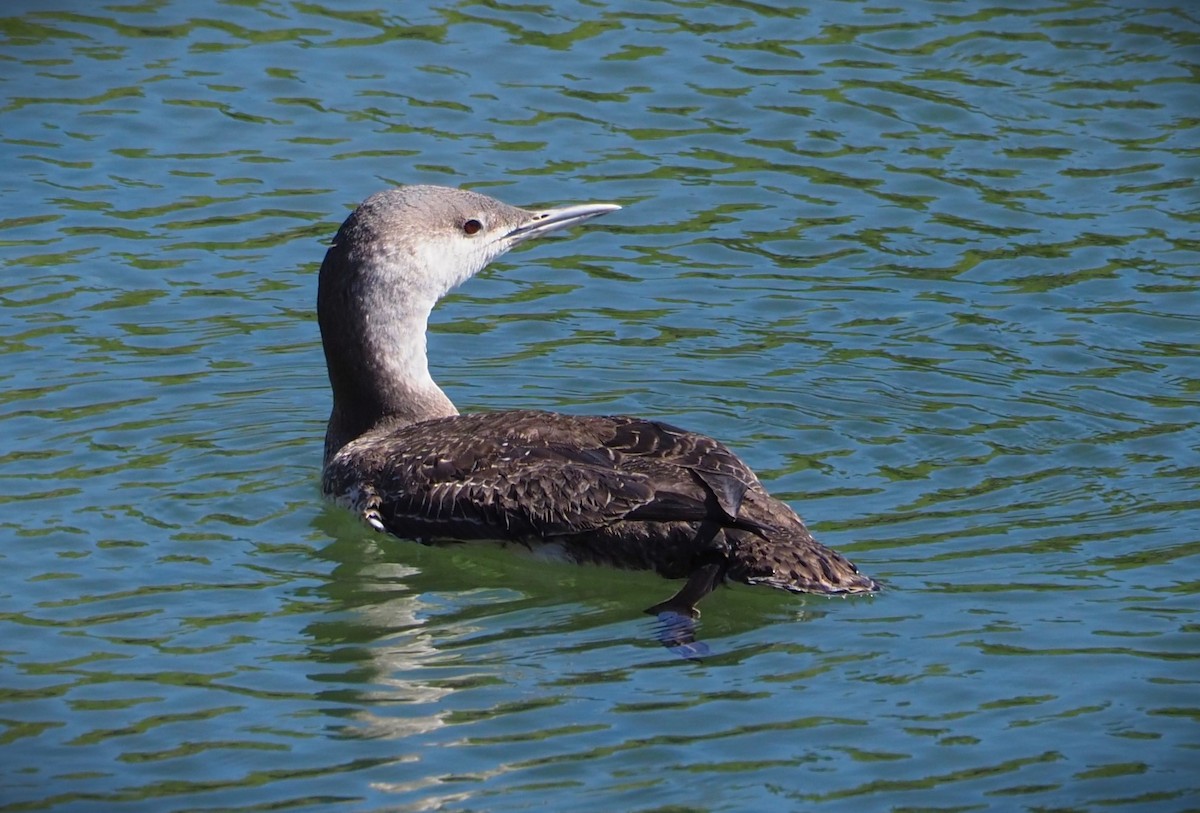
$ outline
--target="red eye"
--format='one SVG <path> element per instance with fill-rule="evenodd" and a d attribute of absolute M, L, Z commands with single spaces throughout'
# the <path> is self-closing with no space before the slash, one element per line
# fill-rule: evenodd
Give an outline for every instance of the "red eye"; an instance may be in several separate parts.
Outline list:
<path fill-rule="evenodd" d="M 482 229 L 482 225 L 480 221 L 475 219 L 470 219 L 465 221 L 462 227 L 465 234 L 469 235 L 473 235 L 477 233 Z"/>

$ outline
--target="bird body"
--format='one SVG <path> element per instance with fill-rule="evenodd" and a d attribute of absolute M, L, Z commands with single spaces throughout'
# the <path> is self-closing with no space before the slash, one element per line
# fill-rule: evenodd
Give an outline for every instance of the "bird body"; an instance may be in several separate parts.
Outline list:
<path fill-rule="evenodd" d="M 376 529 L 420 541 L 484 539 L 560 549 L 570 560 L 653 570 L 668 578 L 689 579 L 676 595 L 650 609 L 695 614 L 694 604 L 726 578 L 800 592 L 857 593 L 878 589 L 845 558 L 817 542 L 791 507 L 767 494 L 754 472 L 717 440 L 660 422 L 625 416 L 576 416 L 528 409 L 461 415 L 428 374 L 424 337 L 430 312 L 440 297 L 518 243 L 617 209 L 613 204 L 588 204 L 532 213 L 466 190 L 418 186 L 396 188 L 369 198 L 345 221 L 327 254 L 320 273 L 318 312 L 334 400 L 326 438 L 322 491 L 359 514 Z"/>

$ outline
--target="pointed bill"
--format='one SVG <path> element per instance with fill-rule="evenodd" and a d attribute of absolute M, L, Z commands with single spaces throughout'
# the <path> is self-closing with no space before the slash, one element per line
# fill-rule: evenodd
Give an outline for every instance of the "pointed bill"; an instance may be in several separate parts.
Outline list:
<path fill-rule="evenodd" d="M 515 245 L 557 230 L 565 229 L 602 215 L 618 210 L 623 207 L 616 204 L 606 203 L 586 203 L 544 210 L 530 213 L 530 219 L 505 235 L 505 240 Z"/>

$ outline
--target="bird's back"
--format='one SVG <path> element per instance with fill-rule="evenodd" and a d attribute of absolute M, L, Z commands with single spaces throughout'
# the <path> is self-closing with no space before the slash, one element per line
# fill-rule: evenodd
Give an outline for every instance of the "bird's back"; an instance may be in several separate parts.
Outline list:
<path fill-rule="evenodd" d="M 346 445 L 326 464 L 323 491 L 354 509 L 378 529 L 422 541 L 484 539 L 559 546 L 574 560 L 653 570 L 672 578 L 691 575 L 700 564 L 720 558 L 723 574 L 738 580 L 792 590 L 833 593 L 867 592 L 877 587 L 845 558 L 817 543 L 791 508 L 767 494 L 752 471 L 726 447 L 711 438 L 655 421 L 626 417 L 574 416 L 538 411 L 511 411 L 451 416 L 397 427 L 381 426 Z"/>

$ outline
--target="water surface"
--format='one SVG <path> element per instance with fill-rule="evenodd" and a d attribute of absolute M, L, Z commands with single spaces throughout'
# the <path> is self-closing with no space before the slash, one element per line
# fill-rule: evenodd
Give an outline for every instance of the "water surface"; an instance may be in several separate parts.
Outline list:
<path fill-rule="evenodd" d="M 0 589 L 0 810 L 855 810 L 1195 810 L 1200 562 L 1200 122 L 1196 110 L 1200 22 L 1188 3 L 1085 2 L 1024 7 L 973 3 L 828 3 L 780 8 L 744 3 L 463 3 L 411 13 L 293 2 L 167 2 L 135 4 L 6 3 L 0 19 Z M 832 544 L 889 585 L 875 600 L 830 600 L 733 587 L 706 600 L 699 633 L 713 655 L 694 663 L 663 649 L 643 608 L 677 587 L 652 575 L 542 563 L 482 546 L 429 549 L 375 535 L 319 499 L 317 477 L 328 398 L 312 303 L 322 246 L 355 202 L 392 183 L 467 185 L 522 205 L 614 200 L 626 208 L 563 239 L 508 256 L 435 312 L 431 349 L 435 374 L 462 410 L 527 407 L 654 416 L 725 439 Z"/>

